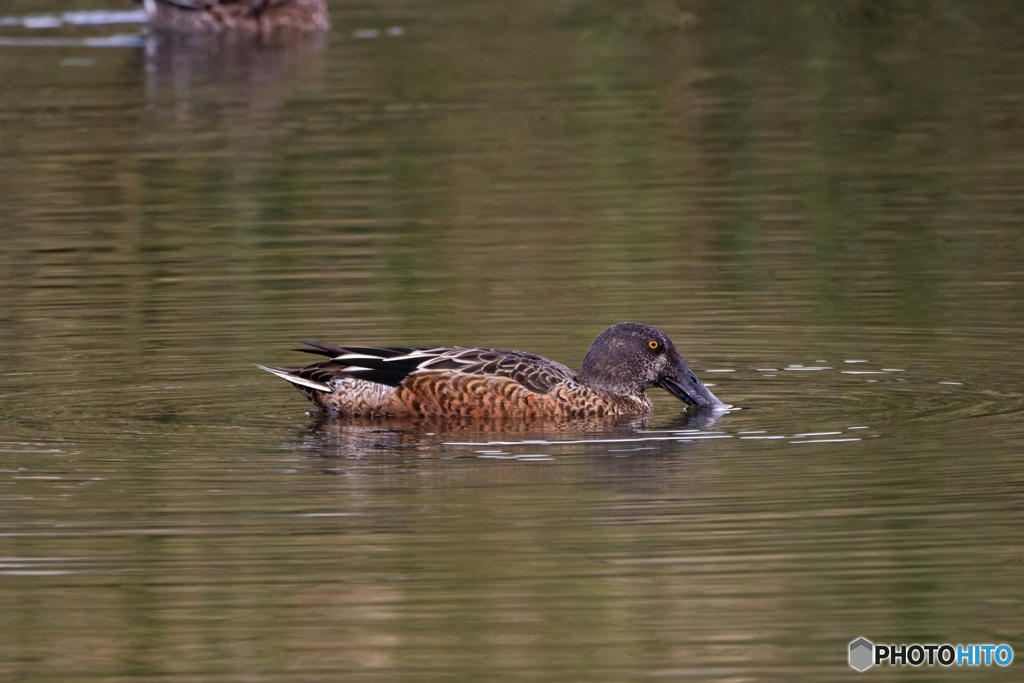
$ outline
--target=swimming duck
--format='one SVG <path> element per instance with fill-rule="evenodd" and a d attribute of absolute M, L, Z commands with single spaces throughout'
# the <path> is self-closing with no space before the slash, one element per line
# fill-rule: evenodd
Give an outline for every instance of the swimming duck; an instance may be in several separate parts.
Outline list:
<path fill-rule="evenodd" d="M 229 31 L 267 34 L 278 30 L 309 31 L 326 31 L 330 25 L 328 11 L 324 0 L 143 0 L 150 25 L 157 28 L 190 33 L 215 33 Z"/>
<path fill-rule="evenodd" d="M 584 359 L 579 373 L 551 359 L 521 351 L 474 347 L 376 347 L 342 346 L 316 341 L 302 341 L 308 348 L 298 350 L 328 357 L 322 361 L 301 368 L 259 367 L 293 384 L 310 401 L 333 416 L 360 417 L 395 417 L 548 419 L 618 416 L 644 416 L 652 412 L 652 403 L 644 391 L 657 385 L 688 405 L 726 408 L 689 368 L 667 335 L 656 327 L 626 321 L 605 329 L 594 341 Z"/>

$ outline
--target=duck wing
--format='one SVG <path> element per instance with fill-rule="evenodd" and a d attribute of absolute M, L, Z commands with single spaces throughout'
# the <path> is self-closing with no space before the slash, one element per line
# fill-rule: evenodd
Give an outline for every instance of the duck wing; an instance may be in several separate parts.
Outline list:
<path fill-rule="evenodd" d="M 296 350 L 325 356 L 329 359 L 299 369 L 277 368 L 263 368 L 291 382 L 323 391 L 330 391 L 331 380 L 345 377 L 358 379 L 394 387 L 410 375 L 430 372 L 463 374 L 507 378 L 538 394 L 546 394 L 558 383 L 579 383 L 578 375 L 568 367 L 538 355 L 512 350 L 471 347 L 350 347 L 315 341 L 301 340 L 308 348 Z"/>
<path fill-rule="evenodd" d="M 491 377 L 505 377 L 538 394 L 547 394 L 555 384 L 568 382 L 573 383 L 580 382 L 577 373 L 565 366 L 542 356 L 525 352 L 501 349 L 456 347 L 445 349 L 434 349 L 441 352 L 434 359 L 426 361 L 419 366 L 416 372 L 437 371 L 446 371 Z"/>

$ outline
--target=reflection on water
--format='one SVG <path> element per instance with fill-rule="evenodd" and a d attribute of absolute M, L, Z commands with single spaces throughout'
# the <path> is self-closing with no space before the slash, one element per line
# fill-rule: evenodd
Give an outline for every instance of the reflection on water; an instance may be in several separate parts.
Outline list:
<path fill-rule="evenodd" d="M 646 429 L 648 420 L 635 418 L 574 419 L 524 422 L 510 419 L 483 419 L 460 418 L 436 419 L 334 419 L 317 412 L 308 433 L 303 436 L 301 445 L 287 445 L 287 449 L 302 449 L 325 457 L 362 458 L 369 454 L 384 452 L 390 457 L 395 451 L 416 450 L 432 454 L 443 451 L 450 457 L 468 456 L 495 459 L 535 459 L 542 456 L 522 453 L 522 449 L 535 450 L 539 447 L 558 453 L 573 454 L 600 447 L 616 453 L 658 449 L 664 445 L 687 443 L 697 440 L 724 436 L 708 432 L 721 414 L 708 409 L 692 409 L 672 422 L 672 428 L 656 431 Z"/>
<path fill-rule="evenodd" d="M 334 30 L 327 43 L 290 46 L 147 39 L 145 46 L 100 51 L 83 42 L 139 27 L 0 25 L 0 664 L 3 681 L 98 680 L 629 680 L 669 678 L 824 681 L 846 679 L 846 645 L 857 636 L 889 642 L 1015 642 L 1022 630 L 1021 585 L 1024 299 L 1022 205 L 1021 21 L 1012 3 L 860 3 L 535 3 L 455 9 L 442 3 L 331 3 Z M 293 339 L 311 337 L 365 344 L 467 344 L 529 349 L 575 368 L 598 331 L 620 319 L 656 324 L 672 337 L 696 374 L 737 411 L 708 416 L 654 390 L 655 414 L 648 421 L 556 424 L 337 422 L 306 415 L 302 397 L 251 364 L 287 362 Z M 10 2 L 6 18 L 113 9 L 100 2 Z M 1004 681 L 1013 667 L 971 670 L 974 677 Z M 950 681 L 966 672 L 933 667 L 927 676 Z"/>

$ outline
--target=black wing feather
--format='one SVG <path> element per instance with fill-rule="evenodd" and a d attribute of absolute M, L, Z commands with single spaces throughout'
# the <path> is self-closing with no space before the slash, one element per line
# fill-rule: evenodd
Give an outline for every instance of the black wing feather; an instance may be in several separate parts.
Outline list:
<path fill-rule="evenodd" d="M 413 353 L 416 349 L 405 347 L 376 347 L 342 346 L 325 342 L 309 340 L 299 340 L 303 344 L 311 348 L 301 348 L 295 350 L 329 357 L 328 360 L 313 364 L 293 372 L 295 375 L 325 384 L 340 377 L 349 377 L 390 386 L 397 386 L 424 362 L 431 359 L 431 356 L 422 356 L 392 360 Z M 344 358 L 355 354 L 359 358 Z"/>
<path fill-rule="evenodd" d="M 321 355 L 333 358 L 339 356 L 353 353 L 388 358 L 412 353 L 415 349 L 403 347 L 342 347 L 331 343 L 308 340 L 300 340 L 301 343 L 313 348 L 300 348 L 294 350 L 302 352 Z"/>
<path fill-rule="evenodd" d="M 326 361 L 301 369 L 293 374 L 321 383 L 328 384 L 333 380 L 342 377 L 350 377 L 390 386 L 398 386 L 409 373 L 403 369 L 394 370 L 386 369 L 361 369 L 353 370 L 351 364 L 332 361 Z"/>

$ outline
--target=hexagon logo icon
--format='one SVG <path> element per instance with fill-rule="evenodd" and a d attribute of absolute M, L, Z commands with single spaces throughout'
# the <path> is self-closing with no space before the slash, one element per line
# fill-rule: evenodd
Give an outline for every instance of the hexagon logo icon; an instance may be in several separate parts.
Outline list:
<path fill-rule="evenodd" d="M 861 637 L 849 643 L 849 665 L 861 673 L 873 665 L 873 643 L 862 637 Z"/>

